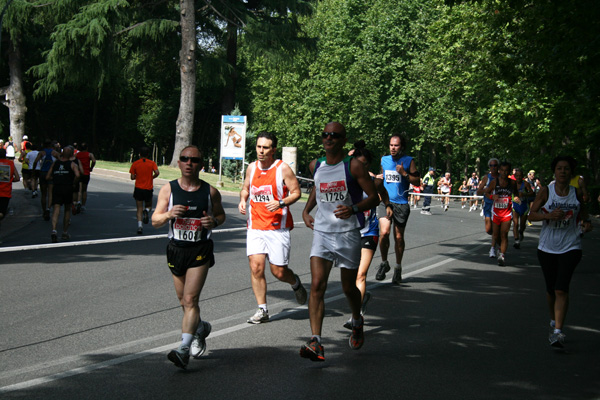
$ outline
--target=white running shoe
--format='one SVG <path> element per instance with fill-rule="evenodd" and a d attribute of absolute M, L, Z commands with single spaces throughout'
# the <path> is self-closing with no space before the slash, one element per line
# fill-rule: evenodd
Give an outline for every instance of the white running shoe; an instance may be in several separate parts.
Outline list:
<path fill-rule="evenodd" d="M 190 348 L 190 355 L 194 358 L 198 358 L 204 354 L 206 349 L 206 337 L 208 337 L 211 331 L 212 327 L 210 323 L 205 321 L 200 321 L 203 326 L 203 330 L 194 334 L 192 342 Z"/>
<path fill-rule="evenodd" d="M 503 253 L 499 253 L 498 260 L 498 265 L 503 267 L 504 265 L 505 267 L 505 257 Z"/>
<path fill-rule="evenodd" d="M 491 247 L 489 253 L 489 258 L 496 258 L 496 251 L 495 247 Z"/>
<path fill-rule="evenodd" d="M 258 324 L 262 323 L 270 321 L 269 320 L 269 318 L 268 311 L 264 310 L 263 309 L 259 307 L 255 314 L 248 319 L 247 322 L 253 324 Z"/>

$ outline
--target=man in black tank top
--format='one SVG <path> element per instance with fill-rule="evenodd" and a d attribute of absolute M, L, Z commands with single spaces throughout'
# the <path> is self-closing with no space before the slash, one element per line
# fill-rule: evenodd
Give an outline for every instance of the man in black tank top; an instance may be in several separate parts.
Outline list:
<path fill-rule="evenodd" d="M 195 359 L 203 354 L 206 348 L 205 340 L 211 330 L 211 324 L 201 320 L 198 302 L 209 268 L 214 265 L 213 243 L 210 238 L 212 229 L 225 222 L 225 214 L 221 201 L 221 196 L 218 190 L 199 178 L 199 173 L 202 166 L 202 152 L 195 146 L 188 146 L 181 152 L 178 163 L 182 177 L 164 185 L 159 192 L 157 205 L 152 218 L 152 225 L 157 228 L 169 223 L 169 243 L 167 247 L 167 261 L 173 277 L 176 293 L 184 312 L 182 327 L 182 340 L 180 346 L 168 354 L 168 359 L 178 367 L 186 369 L 191 354 Z"/>
<path fill-rule="evenodd" d="M 52 224 L 51 239 L 54 244 L 58 241 L 57 233 L 56 229 L 60 212 L 61 205 L 65 206 L 63 221 L 63 232 L 61 238 L 63 240 L 68 240 L 70 236 L 67 231 L 70 224 L 71 208 L 73 197 L 73 185 L 80 178 L 80 173 L 78 165 L 69 159 L 73 156 L 73 147 L 65 147 L 59 158 L 52 165 L 46 176 L 47 180 L 52 179 L 53 183 L 52 194 Z"/>

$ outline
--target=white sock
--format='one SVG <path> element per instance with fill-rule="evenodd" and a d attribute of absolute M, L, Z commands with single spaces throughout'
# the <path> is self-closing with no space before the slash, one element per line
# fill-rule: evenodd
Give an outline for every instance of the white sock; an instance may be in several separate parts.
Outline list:
<path fill-rule="evenodd" d="M 268 304 L 259 304 L 258 307 L 262 309 L 266 312 L 268 312 L 267 305 Z"/>
<path fill-rule="evenodd" d="M 138 228 L 142 228 L 143 224 L 142 226 L 142 221 L 138 221 Z"/>
<path fill-rule="evenodd" d="M 312 334 L 311 339 L 314 338 L 316 338 L 319 344 L 321 344 L 321 336 L 319 335 L 313 335 Z"/>
<path fill-rule="evenodd" d="M 560 329 L 555 328 L 554 331 L 555 334 L 562 333 L 562 330 Z"/>
<path fill-rule="evenodd" d="M 193 335 L 188 333 L 182 333 L 182 341 L 180 347 L 188 347 L 190 346 L 193 339 Z"/>

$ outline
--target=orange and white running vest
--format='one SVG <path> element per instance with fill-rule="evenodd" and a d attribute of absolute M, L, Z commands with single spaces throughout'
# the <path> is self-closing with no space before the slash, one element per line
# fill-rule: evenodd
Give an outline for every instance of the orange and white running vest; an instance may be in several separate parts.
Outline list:
<path fill-rule="evenodd" d="M 258 160 L 250 165 L 250 180 L 249 208 L 247 225 L 249 229 L 266 230 L 273 230 L 287 228 L 293 229 L 293 223 L 292 216 L 287 206 L 276 210 L 274 213 L 267 210 L 265 204 L 270 201 L 284 199 L 288 194 L 288 188 L 284 185 L 283 172 L 283 160 L 275 160 L 271 166 L 266 170 L 260 169 Z"/>

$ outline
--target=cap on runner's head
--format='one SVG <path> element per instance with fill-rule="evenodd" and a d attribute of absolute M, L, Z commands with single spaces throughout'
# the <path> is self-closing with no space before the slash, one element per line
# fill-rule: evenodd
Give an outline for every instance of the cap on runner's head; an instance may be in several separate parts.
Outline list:
<path fill-rule="evenodd" d="M 23 138 L 23 140 L 28 140 L 28 136 L 26 135 L 24 135 Z"/>
<path fill-rule="evenodd" d="M 429 171 L 434 171 L 436 170 L 432 167 L 429 167 Z"/>
<path fill-rule="evenodd" d="M 535 174 L 535 170 L 530 170 L 528 174 Z"/>

